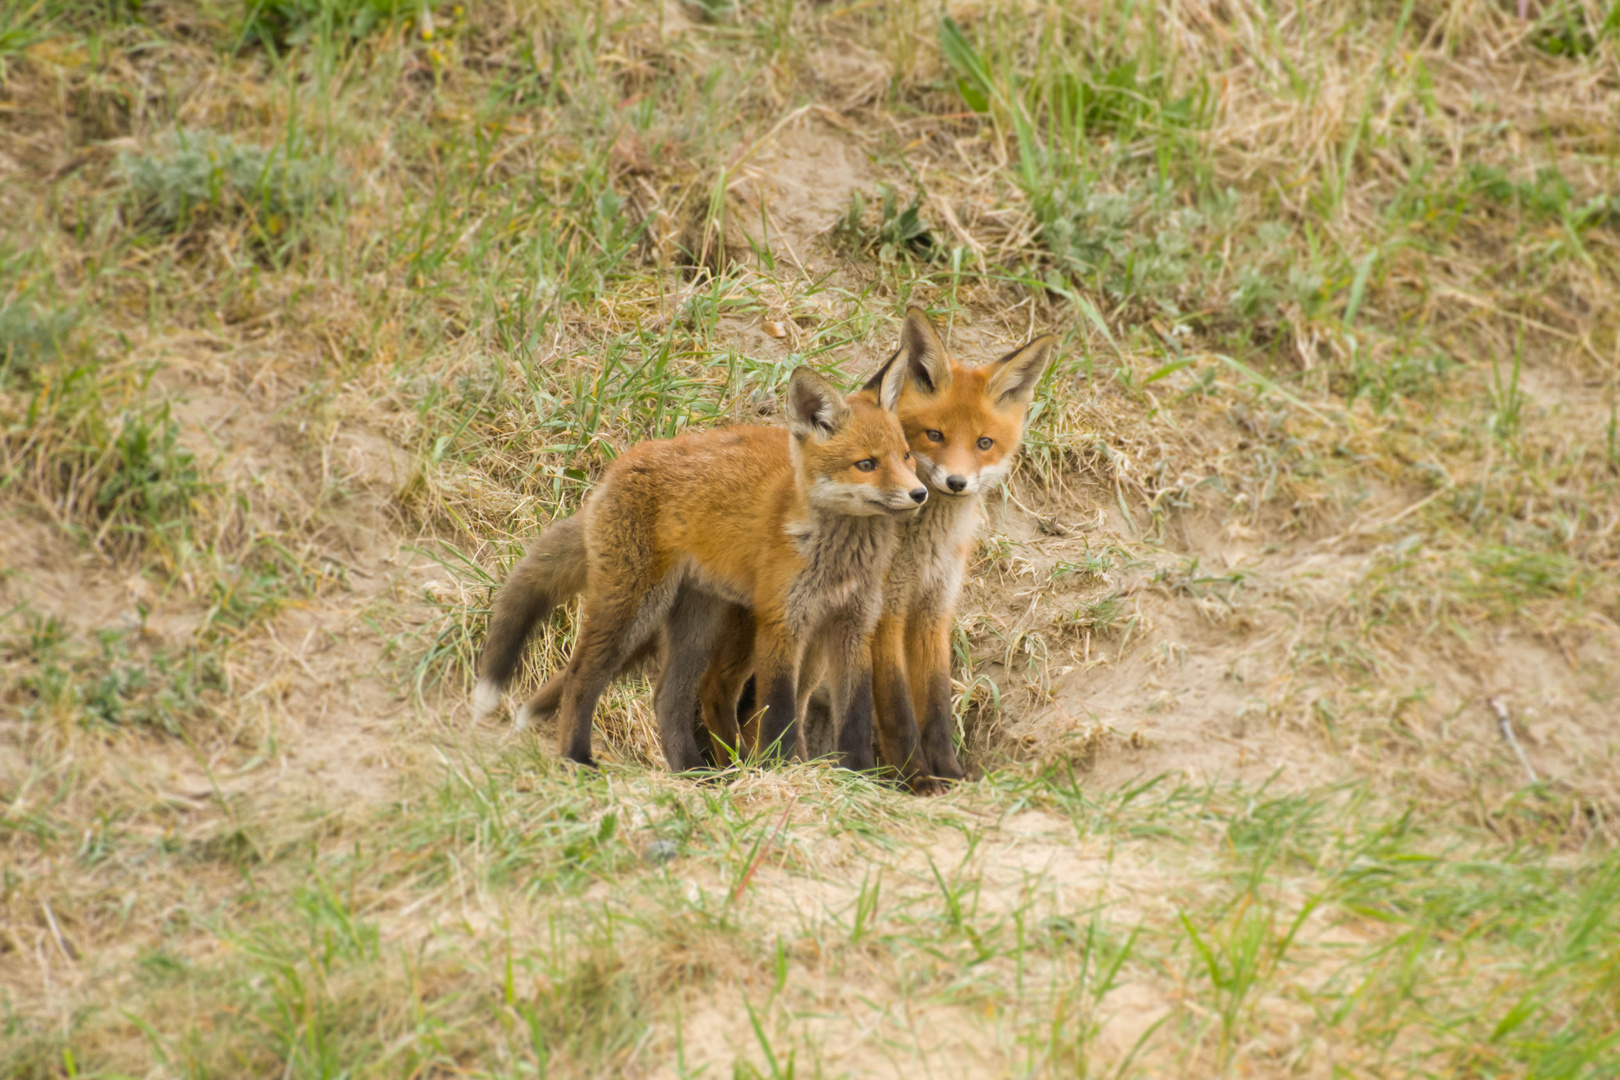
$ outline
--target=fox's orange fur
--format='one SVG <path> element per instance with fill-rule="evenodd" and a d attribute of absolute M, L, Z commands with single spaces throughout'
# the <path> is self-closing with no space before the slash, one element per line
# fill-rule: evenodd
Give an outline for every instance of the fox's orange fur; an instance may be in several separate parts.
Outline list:
<path fill-rule="evenodd" d="M 553 679 L 525 712 L 558 706 L 561 753 L 576 762 L 591 763 L 590 729 L 595 704 L 611 678 L 661 632 L 666 654 L 655 702 L 666 761 L 676 771 L 702 766 L 691 723 L 698 679 L 710 659 L 716 635 L 739 605 L 753 614 L 752 661 L 765 705 L 760 741 L 780 751 L 795 748 L 800 672 L 829 672 L 839 744 L 853 767 L 871 766 L 871 678 L 868 643 L 880 609 L 881 583 L 894 549 L 896 517 L 912 514 L 928 495 L 913 471 L 905 437 L 893 411 L 908 373 L 900 368 L 846 399 L 807 367 L 795 370 L 788 386 L 788 430 L 742 426 L 637 445 L 613 463 L 577 518 L 557 525 L 577 552 L 583 538 L 585 599 L 579 640 L 559 685 Z M 550 529 L 498 596 L 478 702 L 496 700 L 537 611 L 548 611 L 560 594 L 536 595 L 535 590 L 579 588 L 574 557 L 559 558 L 546 545 Z"/>
<path fill-rule="evenodd" d="M 897 369 L 908 373 L 897 410 L 921 478 L 932 490 L 926 505 L 899 525 L 898 543 L 883 587 L 882 612 L 872 639 L 871 652 L 878 736 L 883 760 L 918 791 L 936 791 L 940 781 L 964 776 L 952 740 L 950 632 L 960 587 L 982 515 L 982 495 L 1006 476 L 1022 438 L 1026 411 L 1056 341 L 1045 335 L 994 362 L 969 367 L 952 359 L 921 308 L 907 311 L 899 350 L 868 382 L 868 389 L 892 378 Z M 746 615 L 740 612 L 724 634 L 700 688 L 704 722 L 721 739 L 735 731 L 735 703 L 749 669 Z"/>

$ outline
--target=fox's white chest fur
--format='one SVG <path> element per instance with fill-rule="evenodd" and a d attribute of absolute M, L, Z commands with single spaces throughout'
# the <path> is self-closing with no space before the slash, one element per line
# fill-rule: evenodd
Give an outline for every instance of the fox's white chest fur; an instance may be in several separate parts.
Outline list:
<path fill-rule="evenodd" d="M 856 517 L 840 515 L 815 515 L 820 519 L 792 531 L 805 565 L 792 584 L 785 610 L 791 623 L 802 632 L 813 629 L 833 617 L 853 619 L 862 632 L 869 632 L 879 613 L 883 583 L 896 549 L 897 529 L 889 517 Z"/>
<path fill-rule="evenodd" d="M 896 551 L 890 565 L 884 607 L 897 613 L 921 609 L 939 611 L 953 608 L 960 590 L 965 569 L 964 551 L 983 521 L 982 500 L 978 495 L 956 498 L 935 494 L 914 516 L 900 524 Z"/>

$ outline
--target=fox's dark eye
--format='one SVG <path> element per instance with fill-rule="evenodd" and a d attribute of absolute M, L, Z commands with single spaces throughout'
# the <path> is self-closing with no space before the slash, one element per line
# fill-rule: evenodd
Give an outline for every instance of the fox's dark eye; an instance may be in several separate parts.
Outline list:
<path fill-rule="evenodd" d="M 913 458 L 909 451 L 904 454 L 904 461 L 909 461 Z"/>
<path fill-rule="evenodd" d="M 936 443 L 940 443 L 944 441 L 944 437 L 941 431 L 933 429 L 928 429 L 924 432 L 929 440 Z"/>
<path fill-rule="evenodd" d="M 875 458 L 867 458 L 855 462 L 854 467 L 863 472 L 869 472 L 874 471 L 878 464 Z"/>
<path fill-rule="evenodd" d="M 989 450 L 994 444 L 994 440 L 987 436 L 982 436 L 977 441 L 977 445 L 980 450 Z"/>

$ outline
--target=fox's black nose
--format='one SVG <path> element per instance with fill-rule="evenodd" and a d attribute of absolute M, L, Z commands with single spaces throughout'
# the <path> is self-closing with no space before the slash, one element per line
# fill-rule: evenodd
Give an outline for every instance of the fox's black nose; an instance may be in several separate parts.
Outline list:
<path fill-rule="evenodd" d="M 909 494 L 911 498 L 915 503 L 920 504 L 924 503 L 927 497 L 927 490 L 923 487 L 919 487 L 911 490 Z"/>
<path fill-rule="evenodd" d="M 959 493 L 964 490 L 967 485 L 967 480 L 964 476 L 958 475 L 951 475 L 946 478 L 946 485 L 953 493 Z"/>

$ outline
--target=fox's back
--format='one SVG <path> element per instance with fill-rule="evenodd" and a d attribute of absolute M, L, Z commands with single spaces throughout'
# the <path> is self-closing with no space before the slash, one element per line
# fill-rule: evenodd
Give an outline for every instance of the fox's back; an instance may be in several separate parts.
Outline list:
<path fill-rule="evenodd" d="M 786 430 L 752 425 L 742 425 L 712 430 L 685 433 L 672 439 L 643 442 L 631 448 L 614 463 L 603 477 L 602 488 L 642 497 L 661 519 L 678 522 L 700 519 L 706 526 L 729 514 L 753 513 L 777 490 L 792 483 L 792 465 Z"/>
<path fill-rule="evenodd" d="M 673 439 L 644 442 L 631 448 L 610 467 L 590 502 L 592 532 L 598 545 L 654 545 L 648 553 L 665 571 L 678 562 L 696 562 L 721 593 L 752 590 L 763 567 L 794 555 L 780 523 L 791 498 L 794 481 L 788 431 L 778 428 L 741 425 L 708 431 L 685 433 Z"/>

